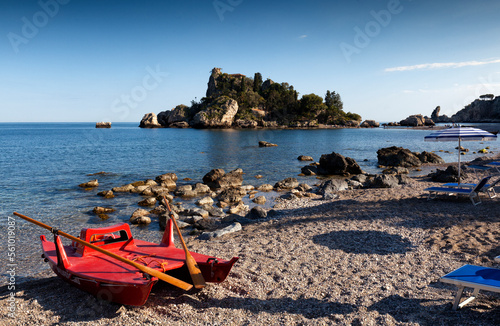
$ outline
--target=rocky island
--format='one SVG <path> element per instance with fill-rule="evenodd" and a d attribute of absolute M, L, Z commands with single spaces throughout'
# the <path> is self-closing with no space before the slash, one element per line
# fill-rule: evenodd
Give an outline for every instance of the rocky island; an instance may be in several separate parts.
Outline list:
<path fill-rule="evenodd" d="M 279 83 L 275 82 L 270 79 L 263 81 L 261 73 L 255 73 L 253 79 L 241 74 L 231 74 L 223 73 L 221 68 L 213 68 L 208 83 L 206 94 L 200 101 L 191 101 L 191 107 L 181 104 L 170 110 L 157 113 L 146 113 L 139 126 L 143 128 L 161 128 L 165 127 L 178 128 L 263 128 L 315 128 L 323 126 L 350 127 L 379 127 L 378 123 L 372 120 L 368 120 L 362 123 L 361 116 L 355 113 L 344 112 L 343 105 L 340 95 L 334 91 L 327 91 L 324 98 L 315 94 L 305 94 L 299 100 L 298 93 L 293 86 L 285 82 Z"/>
<path fill-rule="evenodd" d="M 500 123 L 500 96 L 495 96 L 492 94 L 486 94 L 481 96 L 450 117 L 446 115 L 440 115 L 441 107 L 437 106 L 433 111 L 430 117 L 424 116 L 420 114 L 414 115 L 410 115 L 409 117 L 398 122 L 392 122 L 387 125 L 392 126 L 408 126 L 412 127 L 433 126 L 437 123 Z"/>

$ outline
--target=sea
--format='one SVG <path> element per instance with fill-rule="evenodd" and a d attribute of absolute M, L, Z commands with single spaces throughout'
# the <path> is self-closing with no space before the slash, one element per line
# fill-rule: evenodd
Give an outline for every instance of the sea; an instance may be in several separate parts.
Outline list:
<path fill-rule="evenodd" d="M 424 137 L 434 131 L 398 128 L 289 130 L 283 129 L 238 130 L 170 129 L 140 129 L 137 123 L 113 123 L 110 129 L 95 129 L 95 123 L 0 123 L 0 165 L 1 169 L 0 198 L 0 260 L 18 266 L 18 280 L 47 268 L 40 258 L 39 235 L 50 236 L 50 232 L 14 216 L 12 212 L 18 212 L 76 236 L 83 227 L 100 227 L 128 221 L 141 198 L 136 194 L 118 194 L 114 199 L 102 199 L 96 192 L 138 181 L 149 179 L 168 172 L 176 173 L 180 184 L 201 182 L 204 175 L 214 168 L 221 168 L 227 172 L 241 167 L 244 173 L 244 184 L 257 186 L 266 183 L 273 184 L 288 177 L 295 177 L 301 182 L 313 185 L 319 181 L 313 176 L 299 176 L 301 167 L 310 163 L 297 161 L 298 155 L 308 155 L 318 162 L 321 155 L 335 152 L 355 159 L 364 171 L 378 174 L 377 150 L 384 147 L 401 146 L 415 152 L 434 151 L 447 162 L 456 162 L 458 158 L 455 142 L 424 142 Z M 500 141 L 462 143 L 469 151 L 461 160 L 468 161 L 485 154 L 472 154 L 487 146 L 490 153 L 499 153 Z M 161 232 L 156 221 L 147 226 L 133 226 L 132 231 L 135 237 L 155 242 L 161 240 Z M 95 206 L 113 207 L 117 210 L 106 220 L 102 220 L 91 212 Z M 98 178 L 99 189 L 85 190 L 77 185 Z M 500 131 L 500 124 L 477 124 L 473 126 L 492 131 Z M 258 147 L 258 141 L 266 141 L 279 145 L 275 147 Z M 4 262 L 0 284 L 8 279 Z M 268 209 L 278 194 L 271 193 L 267 204 Z M 92 175 L 101 172 L 106 174 Z"/>

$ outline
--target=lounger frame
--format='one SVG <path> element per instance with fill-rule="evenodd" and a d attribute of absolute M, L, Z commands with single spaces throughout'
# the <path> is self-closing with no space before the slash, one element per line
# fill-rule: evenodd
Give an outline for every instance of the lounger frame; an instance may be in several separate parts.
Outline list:
<path fill-rule="evenodd" d="M 480 290 L 495 292 L 500 293 L 500 285 L 496 286 L 491 284 L 487 284 L 487 281 L 481 279 L 474 275 L 470 275 L 470 271 L 487 271 L 500 272 L 500 270 L 495 268 L 484 267 L 473 265 L 465 265 L 440 278 L 440 281 L 444 283 L 455 284 L 458 288 L 457 293 L 454 300 L 452 309 L 455 310 L 461 308 L 474 300 L 478 295 Z M 473 294 L 462 302 L 460 302 L 464 293 L 465 288 L 469 288 L 473 289 Z M 496 280 L 499 285 L 500 283 L 500 279 Z M 463 275 L 460 275 L 462 271 L 464 271 Z"/>

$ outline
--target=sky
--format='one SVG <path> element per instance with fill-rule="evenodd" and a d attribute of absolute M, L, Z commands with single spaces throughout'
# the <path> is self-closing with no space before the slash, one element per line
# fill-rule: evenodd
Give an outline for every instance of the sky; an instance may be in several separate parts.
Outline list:
<path fill-rule="evenodd" d="M 441 114 L 452 115 L 483 94 L 500 95 L 500 1 L 358 0 L 341 1 L 315 0 L 306 1 L 214 0 L 193 1 L 71 0 L 5 0 L 0 2 L 0 122 L 139 122 L 147 112 L 159 113 L 204 97 L 212 68 L 219 67 L 226 73 L 240 73 L 252 78 L 257 71 L 276 82 L 286 82 L 295 87 L 300 96 L 313 93 L 324 97 L 327 90 L 339 92 L 346 110 L 380 122 L 399 121 L 412 114 L 430 115 L 436 106 L 441 106 Z"/>

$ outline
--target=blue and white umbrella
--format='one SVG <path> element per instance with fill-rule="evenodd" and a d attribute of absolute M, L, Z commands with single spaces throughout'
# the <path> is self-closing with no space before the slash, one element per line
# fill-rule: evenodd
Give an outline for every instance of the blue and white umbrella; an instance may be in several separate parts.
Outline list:
<path fill-rule="evenodd" d="M 497 139 L 497 135 L 491 133 L 481 129 L 469 127 L 462 127 L 454 127 L 437 131 L 427 136 L 423 139 L 426 141 L 438 142 L 436 141 L 458 141 L 458 181 L 460 184 L 460 180 L 461 170 L 460 163 L 461 141 L 492 141 Z"/>

